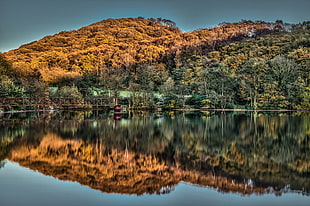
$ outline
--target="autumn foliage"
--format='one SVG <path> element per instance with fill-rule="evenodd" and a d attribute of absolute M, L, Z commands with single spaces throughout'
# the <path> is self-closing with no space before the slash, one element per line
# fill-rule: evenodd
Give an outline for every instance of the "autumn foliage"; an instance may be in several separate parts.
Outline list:
<path fill-rule="evenodd" d="M 309 108 L 309 62 L 310 57 L 309 42 L 309 22 L 295 25 L 286 24 L 281 21 L 274 23 L 243 21 L 236 23 L 223 23 L 216 27 L 188 32 L 183 32 L 177 28 L 174 22 L 166 19 L 147 19 L 141 17 L 137 18 L 109 19 L 72 31 L 64 31 L 52 36 L 47 36 L 40 40 L 22 46 L 18 49 L 10 51 L 4 54 L 6 58 L 11 64 L 11 71 L 17 79 L 16 83 L 23 86 L 29 79 L 45 83 L 45 88 L 52 86 L 77 85 L 81 91 L 86 88 L 93 87 L 100 88 L 104 90 L 120 90 L 154 92 L 158 92 L 168 95 L 172 94 L 182 95 L 201 95 L 201 101 L 210 102 L 208 107 L 225 108 L 234 108 L 239 106 L 255 108 Z M 26 79 L 23 83 L 20 79 Z"/>

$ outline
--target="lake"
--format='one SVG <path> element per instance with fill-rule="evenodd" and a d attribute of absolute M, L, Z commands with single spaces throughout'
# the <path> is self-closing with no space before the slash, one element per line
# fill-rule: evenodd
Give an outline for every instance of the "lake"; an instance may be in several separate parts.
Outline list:
<path fill-rule="evenodd" d="M 310 113 L 276 112 L 212 112 L 198 113 L 172 112 L 160 113 L 140 112 L 115 114 L 102 111 L 56 111 L 54 112 L 39 112 L 0 114 L 0 197 L 1 205 L 9 206 L 24 205 L 139 205 L 309 205 L 310 197 Z"/>

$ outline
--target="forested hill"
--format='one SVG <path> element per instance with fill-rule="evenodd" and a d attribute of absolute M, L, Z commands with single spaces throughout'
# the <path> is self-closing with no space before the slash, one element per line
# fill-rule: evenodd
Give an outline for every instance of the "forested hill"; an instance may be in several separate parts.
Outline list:
<path fill-rule="evenodd" d="M 1 56 L 1 81 L 0 96 L 63 95 L 71 95 L 73 90 L 78 96 L 104 96 L 107 90 L 143 91 L 150 96 L 154 91 L 165 95 L 165 106 L 173 108 L 188 106 L 199 108 L 271 108 L 304 109 L 310 108 L 310 89 L 309 85 L 310 49 L 309 21 L 295 25 L 284 23 L 280 20 L 273 23 L 245 21 L 234 23 L 222 23 L 218 27 L 203 29 L 185 33 L 178 29 L 173 21 L 165 19 L 148 19 L 140 18 L 109 19 L 72 31 L 65 31 L 22 46 L 18 49 L 10 51 Z M 53 94 L 49 93 L 48 87 L 58 87 L 59 93 L 64 86 L 72 92 Z"/>
<path fill-rule="evenodd" d="M 168 66 L 172 67 L 180 62 L 174 63 L 169 61 L 175 56 L 179 59 L 179 55 L 180 51 L 186 51 L 189 56 L 200 54 L 204 54 L 212 50 L 220 42 L 226 42 L 230 40 L 239 40 L 245 37 L 270 33 L 281 28 L 276 24 L 246 22 L 231 24 L 222 24 L 221 26 L 210 29 L 203 29 L 187 33 L 182 33 L 175 25 L 173 21 L 161 19 L 127 18 L 125 19 L 109 19 L 87 26 L 75 31 L 63 32 L 52 36 L 48 36 L 38 41 L 22 46 L 18 49 L 7 53 L 8 59 L 14 62 L 14 66 L 19 72 L 34 75 L 41 75 L 45 80 L 46 72 L 60 69 L 65 71 L 76 72 L 83 74 L 96 70 L 113 69 L 123 68 L 130 72 L 138 67 L 164 63 Z"/>

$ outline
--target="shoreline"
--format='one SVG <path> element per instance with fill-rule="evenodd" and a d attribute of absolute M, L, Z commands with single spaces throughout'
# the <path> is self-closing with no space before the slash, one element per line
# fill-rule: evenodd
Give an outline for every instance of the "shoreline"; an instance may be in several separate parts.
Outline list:
<path fill-rule="evenodd" d="M 300 110 L 280 109 L 200 109 L 188 108 L 168 109 L 159 109 L 161 110 L 155 109 L 150 109 L 149 107 L 148 111 L 154 111 L 158 112 L 158 111 L 162 112 L 167 111 L 174 111 L 193 112 L 213 111 L 220 112 L 310 112 L 310 110 Z M 90 108 L 80 109 L 73 108 L 71 109 L 54 109 L 46 110 L 42 109 L 38 110 L 28 110 L 8 111 L 0 111 L 0 114 L 15 113 L 19 113 L 38 112 L 46 112 L 65 111 L 82 111 L 97 110 L 108 111 L 105 109 L 99 109 L 93 108 L 95 109 Z M 126 112 L 133 111 L 145 111 L 145 109 L 140 109 L 142 110 L 136 109 L 128 109 L 130 110 L 126 110 Z"/>
<path fill-rule="evenodd" d="M 243 111 L 250 112 L 310 112 L 310 110 L 299 110 L 281 109 L 172 109 L 175 111 L 221 111 L 226 112 L 230 111 L 235 112 L 245 112 Z"/>

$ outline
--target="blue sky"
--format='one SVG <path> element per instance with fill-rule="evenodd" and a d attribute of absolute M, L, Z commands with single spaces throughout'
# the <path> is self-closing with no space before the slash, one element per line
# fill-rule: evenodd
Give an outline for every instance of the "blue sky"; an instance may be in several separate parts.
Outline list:
<path fill-rule="evenodd" d="M 17 48 L 22 45 L 42 38 L 47 35 L 52 35 L 65 30 L 74 30 L 87 25 L 109 18 L 137 17 L 141 16 L 146 18 L 153 17 L 155 18 L 160 17 L 173 20 L 182 31 L 189 31 L 201 28 L 213 27 L 223 22 L 236 22 L 242 19 L 251 20 L 261 20 L 273 22 L 279 19 L 289 23 L 297 23 L 310 20 L 310 0 L 217 0 L 213 1 L 207 0 L 116 0 L 109 1 L 103 0 L 0 0 L 0 52 L 4 52 L 13 49 Z"/>

